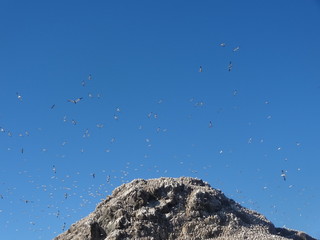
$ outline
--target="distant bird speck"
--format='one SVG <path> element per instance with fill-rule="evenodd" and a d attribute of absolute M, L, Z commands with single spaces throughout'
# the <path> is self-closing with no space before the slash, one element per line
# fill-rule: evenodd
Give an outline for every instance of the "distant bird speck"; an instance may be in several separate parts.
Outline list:
<path fill-rule="evenodd" d="M 238 91 L 236 90 L 233 91 L 233 96 L 236 96 L 238 93 Z"/>
<path fill-rule="evenodd" d="M 221 48 L 222 47 L 225 47 L 226 45 L 226 43 L 222 42 L 224 43 L 220 43 Z"/>
<path fill-rule="evenodd" d="M 201 65 L 199 68 L 199 71 L 200 73 L 203 72 L 203 69 Z"/>
<path fill-rule="evenodd" d="M 67 101 L 75 104 L 82 100 L 84 98 L 81 97 L 73 100 L 73 99 L 70 100 L 69 98 Z"/>
<path fill-rule="evenodd" d="M 230 60 L 228 67 L 228 68 L 229 73 L 232 69 L 233 65 L 231 61 Z"/>
<path fill-rule="evenodd" d="M 285 182 L 286 180 L 286 171 L 282 170 L 281 171 L 281 178 L 282 176 Z"/>
<path fill-rule="evenodd" d="M 55 105 L 54 103 L 51 107 L 52 110 L 55 106 Z"/>
<path fill-rule="evenodd" d="M 62 232 L 66 231 L 65 230 L 66 224 L 65 221 L 62 227 Z"/>
<path fill-rule="evenodd" d="M 17 92 L 16 94 L 18 99 L 18 100 L 22 101 L 22 95 Z"/>
<path fill-rule="evenodd" d="M 240 47 L 238 46 L 234 48 L 233 51 L 234 52 L 239 51 Z"/>
<path fill-rule="evenodd" d="M 83 138 L 90 137 L 89 129 L 86 129 L 83 135 Z"/>

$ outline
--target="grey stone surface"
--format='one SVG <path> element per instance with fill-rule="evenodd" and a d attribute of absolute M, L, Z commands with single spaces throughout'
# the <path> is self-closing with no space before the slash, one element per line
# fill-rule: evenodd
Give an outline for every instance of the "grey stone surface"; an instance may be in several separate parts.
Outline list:
<path fill-rule="evenodd" d="M 231 199 L 227 198 L 221 191 L 210 187 L 208 183 L 198 179 L 186 177 L 179 178 L 163 178 L 146 180 L 138 179 L 114 189 L 113 193 L 97 206 L 95 211 L 73 225 L 65 232 L 58 236 L 53 240 L 124 240 L 128 239 L 155 240 L 173 239 L 190 240 L 216 239 L 221 240 L 241 239 L 254 240 L 283 240 L 287 239 L 296 240 L 311 240 L 315 239 L 305 233 L 283 228 L 277 228 L 261 214 L 243 207 Z"/>

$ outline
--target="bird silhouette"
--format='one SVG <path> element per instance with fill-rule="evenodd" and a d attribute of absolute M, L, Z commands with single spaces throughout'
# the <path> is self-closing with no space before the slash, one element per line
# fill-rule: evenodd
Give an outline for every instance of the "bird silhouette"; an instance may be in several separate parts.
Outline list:
<path fill-rule="evenodd" d="M 79 98 L 72 100 L 74 99 L 68 99 L 67 101 L 75 104 L 82 100 L 84 98 L 81 97 Z"/>
<path fill-rule="evenodd" d="M 284 170 L 281 170 L 282 174 L 281 172 L 281 178 L 282 176 L 285 182 L 286 180 L 286 174 Z"/>

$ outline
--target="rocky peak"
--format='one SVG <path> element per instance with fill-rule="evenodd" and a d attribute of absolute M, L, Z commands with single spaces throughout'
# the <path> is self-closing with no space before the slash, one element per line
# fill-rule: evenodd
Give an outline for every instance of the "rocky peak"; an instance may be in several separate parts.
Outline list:
<path fill-rule="evenodd" d="M 156 240 L 174 239 L 189 240 L 218 239 L 218 240 L 245 239 L 265 240 L 269 239 L 282 240 L 288 239 L 297 240 L 314 240 L 310 236 L 302 232 L 283 228 L 277 228 L 261 214 L 243 207 L 233 200 L 228 198 L 219 190 L 213 188 L 207 183 L 199 179 L 186 177 L 179 178 L 163 178 L 146 180 L 138 179 L 116 188 L 111 196 L 109 196 L 97 206 L 95 211 L 73 225 L 65 232 L 55 238 L 55 240 L 123 240 L 127 239 Z"/>

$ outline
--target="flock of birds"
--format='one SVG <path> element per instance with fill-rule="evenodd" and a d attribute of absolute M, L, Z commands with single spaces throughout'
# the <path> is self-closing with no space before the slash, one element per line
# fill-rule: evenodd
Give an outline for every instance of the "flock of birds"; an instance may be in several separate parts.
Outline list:
<path fill-rule="evenodd" d="M 91 181 L 95 179 L 100 181 L 103 175 L 103 183 L 90 185 L 88 189 L 84 190 L 79 194 L 81 186 L 78 184 L 81 173 L 77 172 L 73 174 L 77 176 L 72 178 L 72 174 L 63 176 L 58 176 L 58 167 L 62 168 L 61 163 L 52 165 L 52 173 L 51 180 L 56 181 L 56 183 L 50 182 L 49 185 L 36 183 L 34 180 L 30 180 L 33 185 L 38 189 L 49 194 L 49 198 L 54 202 L 47 205 L 47 209 L 54 209 L 48 213 L 48 214 L 63 221 L 61 228 L 62 232 L 66 229 L 68 218 L 79 209 L 67 207 L 63 209 L 59 205 L 67 201 L 76 196 L 78 196 L 81 200 L 80 208 L 96 203 L 99 200 L 91 200 L 96 198 L 100 199 L 105 197 L 106 193 L 110 193 L 110 191 L 117 183 L 114 181 L 119 180 L 123 183 L 128 182 L 129 169 L 132 168 L 136 172 L 140 166 L 141 170 L 145 165 L 141 164 L 133 167 L 131 162 L 127 162 L 124 170 L 119 173 L 113 172 L 111 173 L 106 170 L 100 169 L 99 172 L 94 172 L 90 173 Z M 86 99 L 82 96 L 76 98 L 66 99 L 67 104 L 68 103 L 77 105 Z M 19 199 L 26 204 L 34 204 L 38 203 L 38 200 L 34 200 L 24 196 Z M 113 120 L 118 121 L 120 116 L 121 108 L 117 106 L 114 111 Z M 7 136 L 12 137 L 13 135 L 12 131 L 0 126 L 0 133 L 7 134 Z M 145 115 L 149 119 L 158 119 L 159 117 L 158 113 L 154 112 L 150 112 Z M 87 87 L 87 81 L 93 81 L 93 76 L 89 74 L 86 81 L 85 80 L 81 81 L 81 87 Z M 0 192 L 0 201 L 10 197 L 9 191 L 5 192 Z M 285 182 L 287 179 L 287 170 L 282 169 L 279 174 Z M 89 128 L 86 128 L 81 137 L 86 138 L 90 137 L 90 132 Z M 23 102 L 24 98 L 22 94 L 17 91 L 16 96 L 19 102 Z M 226 69 L 230 73 L 233 69 L 233 64 L 230 60 Z M 194 104 L 195 107 L 202 107 L 205 103 L 202 101 L 196 101 Z M 157 127 L 155 132 L 168 132 L 167 128 Z M 151 147 L 151 141 L 148 136 L 145 139 L 146 146 Z M 23 133 L 19 133 L 18 136 L 30 136 L 30 131 L 26 131 Z M 56 196 L 55 191 L 59 191 L 60 197 L 59 201 L 57 201 L 53 198 Z M 214 124 L 212 120 L 208 120 L 208 128 L 213 128 Z M 96 123 L 96 127 L 100 129 L 105 127 L 103 123 Z M 239 45 L 231 50 L 236 53 L 240 50 Z M 58 182 L 69 185 L 57 188 Z M 76 119 L 71 119 L 72 125 L 77 125 L 78 123 Z M 161 173 L 158 166 L 154 166 L 154 171 Z M 110 143 L 116 143 L 116 138 L 112 136 Z M 56 104 L 52 104 L 49 108 L 53 110 L 57 107 Z M 23 146 L 20 150 L 21 154 L 25 154 L 25 149 Z M 225 42 L 218 45 L 223 48 L 227 46 Z M 202 65 L 198 68 L 200 73 L 204 72 Z M 20 172 L 19 174 L 28 176 L 29 172 Z M 29 224 L 34 225 L 38 223 L 33 219 Z M 67 116 L 64 116 L 62 121 L 67 122 Z M 142 130 L 144 126 L 140 125 L 137 129 Z M 191 169 L 190 171 L 196 174 L 197 170 Z M 238 91 L 234 90 L 233 95 L 236 96 Z M 164 101 L 161 99 L 156 103 L 160 104 Z M 108 147 L 104 152 L 111 152 Z M 248 143 L 252 143 L 252 139 L 248 139 Z M 88 95 L 90 98 L 94 96 L 90 93 Z M 43 147 L 42 152 L 48 151 Z M 62 143 L 63 146 L 67 144 L 66 141 Z M 223 150 L 220 150 L 219 154 L 223 154 Z M 144 158 L 148 158 L 148 154 L 145 154 Z M 100 93 L 96 97 L 101 98 Z M 191 102 L 195 102 L 192 98 Z M 80 152 L 84 152 L 83 148 Z M 166 169 L 163 173 L 167 173 Z M 270 102 L 266 101 L 267 105 Z"/>

